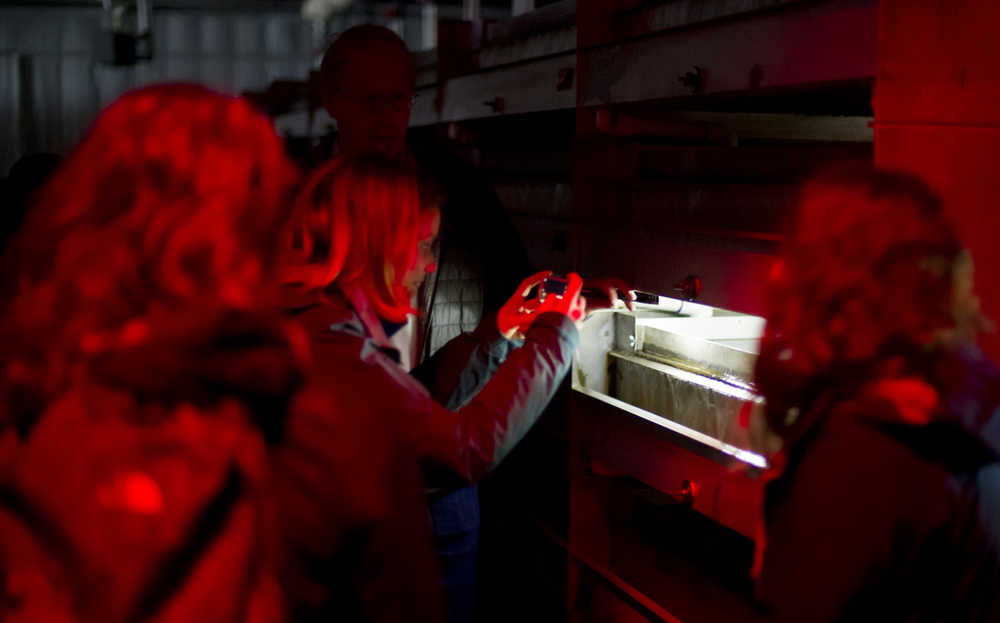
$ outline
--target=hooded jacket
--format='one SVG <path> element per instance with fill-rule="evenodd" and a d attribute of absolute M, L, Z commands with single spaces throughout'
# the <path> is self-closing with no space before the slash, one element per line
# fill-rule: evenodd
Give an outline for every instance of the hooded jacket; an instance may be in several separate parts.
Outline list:
<path fill-rule="evenodd" d="M 415 460 L 378 421 L 336 417 L 341 400 L 310 380 L 305 343 L 283 319 L 270 314 L 199 309 L 167 318 L 145 342 L 88 358 L 60 396 L 47 396 L 41 413 L 25 419 L 9 411 L 0 420 L 0 619 L 7 621 L 147 621 L 263 622 L 325 620 L 441 620 L 441 603 Z"/>
<path fill-rule="evenodd" d="M 869 379 L 859 386 L 830 384 L 813 406 L 816 423 L 789 449 L 786 470 L 767 486 L 765 508 L 767 546 L 756 596 L 777 621 L 999 621 L 1000 615 L 1000 468 L 991 434 L 997 411 L 996 391 L 983 381 L 997 377 L 994 365 L 966 349 L 938 355 L 920 371 L 888 381 Z"/>

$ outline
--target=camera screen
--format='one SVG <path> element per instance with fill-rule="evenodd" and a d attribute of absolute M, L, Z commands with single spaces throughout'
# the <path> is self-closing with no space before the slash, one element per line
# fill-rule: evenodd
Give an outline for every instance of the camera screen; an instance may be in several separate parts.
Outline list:
<path fill-rule="evenodd" d="M 563 296 L 568 288 L 568 282 L 567 280 L 555 277 L 549 277 L 544 280 L 543 287 L 543 291 L 547 294 L 552 294 L 558 296 Z"/>

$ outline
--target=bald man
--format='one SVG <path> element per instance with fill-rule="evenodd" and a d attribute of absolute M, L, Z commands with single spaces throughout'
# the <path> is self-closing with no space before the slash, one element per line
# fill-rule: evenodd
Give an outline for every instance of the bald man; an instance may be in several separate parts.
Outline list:
<path fill-rule="evenodd" d="M 331 45 L 324 56 L 320 70 L 320 96 L 324 107 L 338 123 L 338 139 L 340 151 L 347 154 L 378 154 L 401 159 L 407 156 L 405 140 L 414 90 L 415 70 L 412 57 L 402 40 L 389 29 L 372 25 L 362 25 L 345 30 Z"/>

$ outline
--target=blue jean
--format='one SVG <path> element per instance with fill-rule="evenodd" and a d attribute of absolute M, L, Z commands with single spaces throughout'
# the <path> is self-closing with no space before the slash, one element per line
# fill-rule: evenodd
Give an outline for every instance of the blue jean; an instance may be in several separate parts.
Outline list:
<path fill-rule="evenodd" d="M 477 486 L 473 485 L 440 496 L 431 501 L 430 508 L 436 551 L 443 582 L 448 623 L 471 623 L 474 619 L 476 587 L 476 569 L 478 548 L 480 513 Z"/>

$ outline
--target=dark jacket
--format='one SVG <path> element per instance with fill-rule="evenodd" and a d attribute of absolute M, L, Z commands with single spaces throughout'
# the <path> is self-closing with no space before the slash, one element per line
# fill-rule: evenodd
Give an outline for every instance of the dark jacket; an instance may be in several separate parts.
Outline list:
<path fill-rule="evenodd" d="M 19 422 L 19 414 L 7 411 L 0 419 L 0 615 L 3 621 L 203 621 L 222 622 L 299 620 L 436 621 L 441 619 L 441 604 L 422 493 L 414 459 L 378 420 L 350 418 L 344 400 L 310 380 L 304 339 L 282 319 L 260 314 L 194 310 L 171 328 L 159 327 L 150 341 L 89 359 L 62 395 L 47 397 L 48 406 L 32 421 Z"/>
<path fill-rule="evenodd" d="M 473 331 L 460 334 L 410 371 L 411 376 L 419 380 L 437 402 L 449 410 L 456 410 L 466 405 L 480 391 L 511 353 L 524 342 L 504 338 L 497 327 L 496 312 L 484 317 Z"/>
<path fill-rule="evenodd" d="M 813 407 L 822 411 L 814 426 L 789 450 L 786 471 L 766 488 L 767 543 L 762 573 L 757 588 L 758 598 L 778 621 L 1000 621 L 1000 552 L 998 548 L 1000 484 L 996 452 L 970 423 L 981 426 L 985 418 L 962 418 L 948 411 L 950 405 L 967 404 L 980 398 L 958 399 L 952 391 L 975 386 L 962 381 L 950 389 L 935 378 L 913 377 L 909 387 L 896 385 L 890 392 L 875 385 L 859 391 L 829 391 Z M 924 408 L 914 395 L 937 398 Z"/>
<path fill-rule="evenodd" d="M 450 489 L 480 480 L 507 455 L 537 420 L 570 368 L 579 337 L 574 323 L 562 314 L 540 314 L 521 347 L 511 351 L 488 380 L 466 361 L 493 361 L 510 347 L 498 343 L 499 333 L 490 336 L 487 331 L 453 340 L 435 361 L 439 371 L 433 396 L 418 379 L 402 370 L 393 358 L 394 351 L 377 346 L 344 296 L 334 289 L 325 296 L 307 295 L 308 300 L 289 298 L 290 307 L 313 341 L 317 370 L 331 387 L 362 397 L 366 407 L 354 415 L 362 418 L 367 411 L 388 414 L 420 458 L 427 487 Z M 443 398 L 464 384 L 483 388 L 463 406 L 451 412 L 434 398 Z"/>

